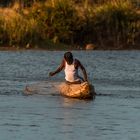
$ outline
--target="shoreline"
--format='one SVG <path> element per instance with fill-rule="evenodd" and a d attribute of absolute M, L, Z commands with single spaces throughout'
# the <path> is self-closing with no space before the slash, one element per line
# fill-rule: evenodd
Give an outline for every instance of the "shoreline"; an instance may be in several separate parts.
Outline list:
<path fill-rule="evenodd" d="M 23 48 L 9 47 L 0 47 L 0 51 L 29 51 L 27 50 L 40 51 L 38 50 L 43 51 L 73 51 L 71 50 L 78 51 L 135 51 L 133 50 L 138 51 L 140 51 L 140 48 L 120 48 L 122 49 L 114 48 L 115 49 L 109 48 L 104 48 L 100 49 L 102 48 L 98 49 L 97 48 L 93 49 L 89 49 L 89 50 L 85 48 L 86 49 L 82 48 L 79 48 L 81 49 L 72 47 L 70 48 L 62 48 L 64 49 L 60 48 L 62 49 L 58 48 L 51 48 L 53 49 L 47 48 L 40 48 L 42 47 L 38 48 L 40 47 L 36 48 L 31 47 L 33 48 Z"/>

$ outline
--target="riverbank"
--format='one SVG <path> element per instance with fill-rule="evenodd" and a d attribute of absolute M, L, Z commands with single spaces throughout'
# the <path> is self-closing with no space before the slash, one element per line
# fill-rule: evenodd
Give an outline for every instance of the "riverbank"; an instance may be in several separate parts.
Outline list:
<path fill-rule="evenodd" d="M 54 47 L 50 46 L 46 46 L 46 45 L 42 47 L 41 45 L 41 47 L 37 46 L 27 47 L 25 45 L 25 47 L 5 46 L 0 46 L 0 51 L 15 51 L 34 50 L 50 51 L 59 51 L 74 50 L 78 50 L 76 51 L 85 50 L 90 51 L 99 50 L 103 51 L 110 50 L 123 50 L 121 51 L 126 50 L 140 50 L 140 45 L 138 46 L 121 47 L 115 47 L 117 48 L 112 47 L 108 47 L 108 46 L 101 47 L 95 46 L 95 48 L 88 49 L 87 50 L 86 45 L 82 46 L 74 46 L 64 45 L 60 44 L 62 45 L 56 45 L 55 47 L 53 46 Z"/>

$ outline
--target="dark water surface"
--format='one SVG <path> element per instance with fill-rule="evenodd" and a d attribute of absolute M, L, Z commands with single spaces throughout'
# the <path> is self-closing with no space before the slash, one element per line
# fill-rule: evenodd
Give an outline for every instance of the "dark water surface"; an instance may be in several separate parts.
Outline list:
<path fill-rule="evenodd" d="M 95 100 L 91 101 L 68 99 L 60 96 L 51 86 L 63 80 L 64 74 L 63 72 L 50 79 L 48 77 L 48 73 L 59 65 L 64 52 L 60 51 L 19 51 L 15 52 L 9 51 L 2 51 L 0 54 L 0 140 L 110 140 L 138 140 L 140 137 L 140 63 L 140 51 L 91 51 L 93 52 L 85 51 L 73 51 L 74 56 L 81 60 L 82 64 L 86 67 L 89 78 L 91 82 L 95 87 L 97 94 Z M 35 83 L 40 83 L 45 80 L 49 85 L 46 93 L 42 95 L 37 94 L 29 96 L 25 96 L 23 93 L 25 86 Z"/>

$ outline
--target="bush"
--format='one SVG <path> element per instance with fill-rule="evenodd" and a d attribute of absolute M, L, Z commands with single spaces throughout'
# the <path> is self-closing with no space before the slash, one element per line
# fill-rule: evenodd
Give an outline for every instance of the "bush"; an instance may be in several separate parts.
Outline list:
<path fill-rule="evenodd" d="M 47 22 L 47 26 L 50 27 L 51 31 L 50 29 L 49 33 L 54 41 L 54 42 L 59 41 L 57 42 L 69 43 L 73 43 L 74 29 L 77 27 L 75 26 L 78 20 L 78 17 L 77 12 L 73 6 L 73 5 L 72 1 L 68 0 L 58 0 L 60 1 L 56 1 L 54 6 L 50 7 L 49 6 L 50 11 L 49 15 L 46 24 Z"/>
<path fill-rule="evenodd" d="M 4 38 L 6 38 L 5 42 L 6 40 L 10 46 L 12 45 L 25 44 L 32 41 L 32 37 L 34 33 L 35 27 L 36 29 L 36 24 L 32 19 L 28 20 L 27 20 L 20 15 L 16 13 L 15 14 L 15 15 L 9 17 L 7 16 L 8 17 L 3 17 L 3 24 L 2 26 Z"/>
<path fill-rule="evenodd" d="M 121 45 L 126 45 L 130 43 L 134 43 L 134 39 L 136 35 L 136 29 L 137 31 L 139 27 L 135 26 L 138 21 L 137 18 L 138 20 L 137 16 L 138 16 L 136 12 L 133 8 L 131 4 L 131 3 L 124 1 L 116 1 L 116 3 L 107 3 L 103 5 L 96 8 L 95 10 L 94 23 L 94 27 L 96 31 L 96 35 L 98 39 L 98 40 L 102 46 L 110 44 L 116 47 L 121 47 Z"/>
<path fill-rule="evenodd" d="M 46 2 L 42 2 L 45 0 L 37 0 L 41 2 L 35 2 L 29 7 L 20 7 L 19 3 L 15 3 L 12 7 L 4 8 L 0 8 L 0 44 L 16 45 L 21 46 L 28 44 L 39 44 L 43 43 L 48 44 L 45 42 L 62 43 L 72 45 L 84 45 L 88 43 L 95 43 L 101 48 L 106 46 L 111 47 L 120 48 L 125 46 L 139 44 L 140 30 L 139 32 L 140 24 L 140 15 L 132 5 L 129 1 L 123 0 L 107 0 L 107 2 L 103 0 L 99 1 L 97 0 L 96 3 L 90 4 L 89 5 L 88 0 L 80 2 L 74 5 L 75 1 L 71 0 L 47 0 Z M 27 4 L 27 0 L 23 1 Z"/>

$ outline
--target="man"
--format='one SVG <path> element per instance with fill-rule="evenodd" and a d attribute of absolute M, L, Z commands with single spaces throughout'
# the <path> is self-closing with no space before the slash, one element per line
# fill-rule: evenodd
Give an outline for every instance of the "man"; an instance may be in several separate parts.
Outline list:
<path fill-rule="evenodd" d="M 87 75 L 86 71 L 84 67 L 78 59 L 74 59 L 72 53 L 70 52 L 66 52 L 64 55 L 64 57 L 59 67 L 54 71 L 49 73 L 49 76 L 53 76 L 58 73 L 64 69 L 65 75 L 65 77 L 66 83 L 71 84 L 79 84 L 83 82 L 88 81 L 87 79 Z M 78 71 L 79 67 L 82 71 L 83 73 L 83 77 L 85 78 L 83 78 L 78 75 Z"/>

